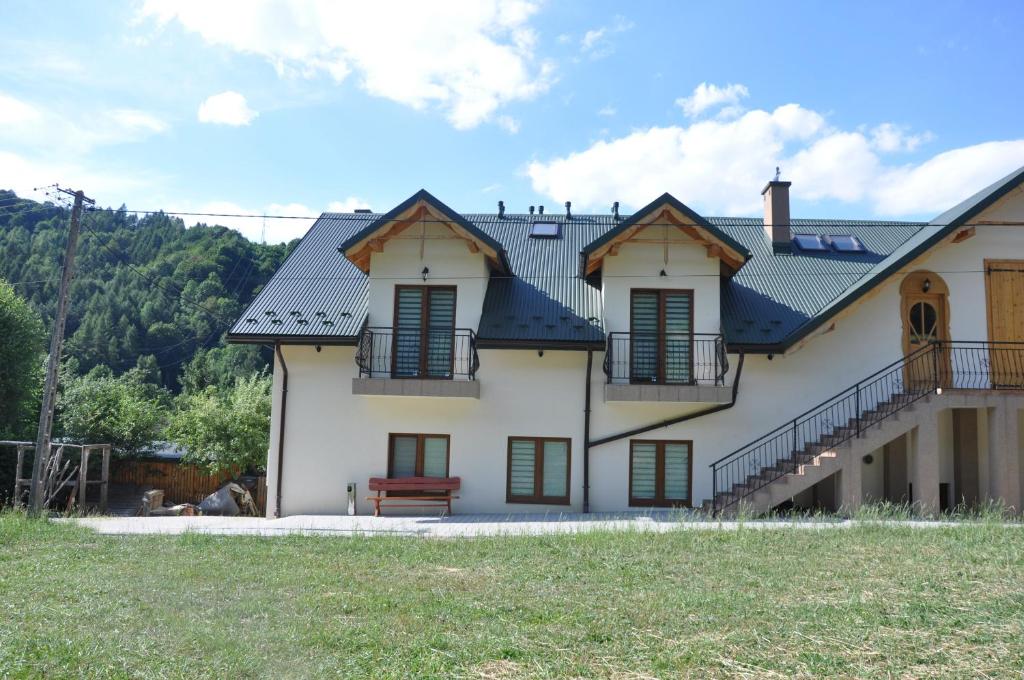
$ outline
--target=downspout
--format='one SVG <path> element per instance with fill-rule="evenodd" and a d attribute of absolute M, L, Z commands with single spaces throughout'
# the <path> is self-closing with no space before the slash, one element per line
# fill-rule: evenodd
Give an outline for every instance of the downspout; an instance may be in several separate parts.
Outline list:
<path fill-rule="evenodd" d="M 589 465 L 590 461 L 589 457 L 590 441 L 591 399 L 591 389 L 593 354 L 593 350 L 588 350 L 587 357 L 586 383 L 585 394 L 583 450 L 583 513 L 589 513 Z"/>
<path fill-rule="evenodd" d="M 675 417 L 621 433 L 586 442 L 584 455 L 587 456 L 590 448 L 651 431 L 719 412 L 732 408 L 736 403 L 745 356 L 742 352 L 739 359 L 731 396 L 731 401 L 725 404 L 720 404 L 698 412 Z M 586 491 L 584 497 L 586 503 Z M 585 466 L 587 461 L 585 456 Z M 585 479 L 587 474 L 585 469 Z"/>
<path fill-rule="evenodd" d="M 288 385 L 288 370 L 281 349 L 280 343 L 275 343 L 275 352 L 282 371 L 282 380 L 281 401 L 279 421 L 279 436 L 277 458 L 276 496 L 275 517 L 281 517 L 283 462 L 285 435 L 286 412 Z"/>

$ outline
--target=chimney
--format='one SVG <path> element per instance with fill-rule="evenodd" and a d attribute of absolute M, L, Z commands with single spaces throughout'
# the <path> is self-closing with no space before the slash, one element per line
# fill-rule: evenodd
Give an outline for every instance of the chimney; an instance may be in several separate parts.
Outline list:
<path fill-rule="evenodd" d="M 544 207 L 543 205 L 539 205 L 538 208 L 538 213 L 539 215 L 543 215 L 544 213 Z"/>
<path fill-rule="evenodd" d="M 786 181 L 778 181 L 778 172 L 775 179 L 767 184 L 761 193 L 764 198 L 764 230 L 771 240 L 774 250 L 789 250 L 791 242 L 789 188 L 792 182 Z"/>

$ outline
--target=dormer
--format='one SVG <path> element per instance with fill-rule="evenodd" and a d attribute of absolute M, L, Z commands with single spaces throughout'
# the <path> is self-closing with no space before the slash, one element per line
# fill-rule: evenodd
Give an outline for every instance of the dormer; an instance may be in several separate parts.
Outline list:
<path fill-rule="evenodd" d="M 360 337 L 357 358 L 363 380 L 353 387 L 362 390 L 392 389 L 396 392 L 360 392 L 410 395 L 414 389 L 426 396 L 477 396 L 479 388 L 448 388 L 438 386 L 437 381 L 474 382 L 478 362 L 475 339 L 490 274 L 511 275 L 508 259 L 500 244 L 423 189 L 342 243 L 337 250 L 368 276 L 368 310 L 366 326 Z M 410 382 L 401 387 L 378 382 L 398 377 Z"/>
<path fill-rule="evenodd" d="M 750 256 L 747 249 L 669 194 L 663 195 L 584 248 L 580 258 L 581 276 L 600 276 L 607 344 L 605 368 L 610 380 L 605 399 L 635 401 L 719 401 L 729 399 L 724 377 L 728 369 L 720 313 L 720 279 L 734 275 Z"/>

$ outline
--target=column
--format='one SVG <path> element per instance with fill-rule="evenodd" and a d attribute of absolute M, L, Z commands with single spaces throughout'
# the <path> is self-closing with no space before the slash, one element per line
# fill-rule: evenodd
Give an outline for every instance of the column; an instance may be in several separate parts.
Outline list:
<path fill-rule="evenodd" d="M 939 436 L 937 412 L 925 405 L 915 432 L 913 453 L 911 457 L 910 474 L 914 506 L 922 516 L 935 516 L 940 510 L 939 489 Z"/>
<path fill-rule="evenodd" d="M 863 489 L 861 455 L 853 455 L 852 451 L 850 458 L 846 464 L 839 473 L 839 499 L 840 511 L 847 515 L 851 515 L 859 509 L 862 503 Z"/>
<path fill-rule="evenodd" d="M 989 447 L 988 451 L 989 479 L 989 497 L 993 500 L 1000 500 L 1008 507 L 1017 512 L 1021 512 L 1020 461 L 1018 411 L 1015 400 L 1006 397 L 999 406 L 988 409 Z"/>

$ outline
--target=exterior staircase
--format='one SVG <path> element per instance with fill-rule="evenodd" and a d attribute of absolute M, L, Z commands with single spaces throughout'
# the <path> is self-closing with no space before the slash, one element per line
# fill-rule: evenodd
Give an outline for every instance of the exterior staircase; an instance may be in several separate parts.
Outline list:
<path fill-rule="evenodd" d="M 738 513 L 763 514 L 848 465 L 859 464 L 862 457 L 914 428 L 918 422 L 921 410 L 930 408 L 936 396 L 946 391 L 1024 389 L 1024 345 L 977 342 L 963 343 L 941 342 L 932 344 L 906 356 L 747 445 L 712 463 L 713 498 L 704 503 L 704 509 L 727 517 Z"/>

